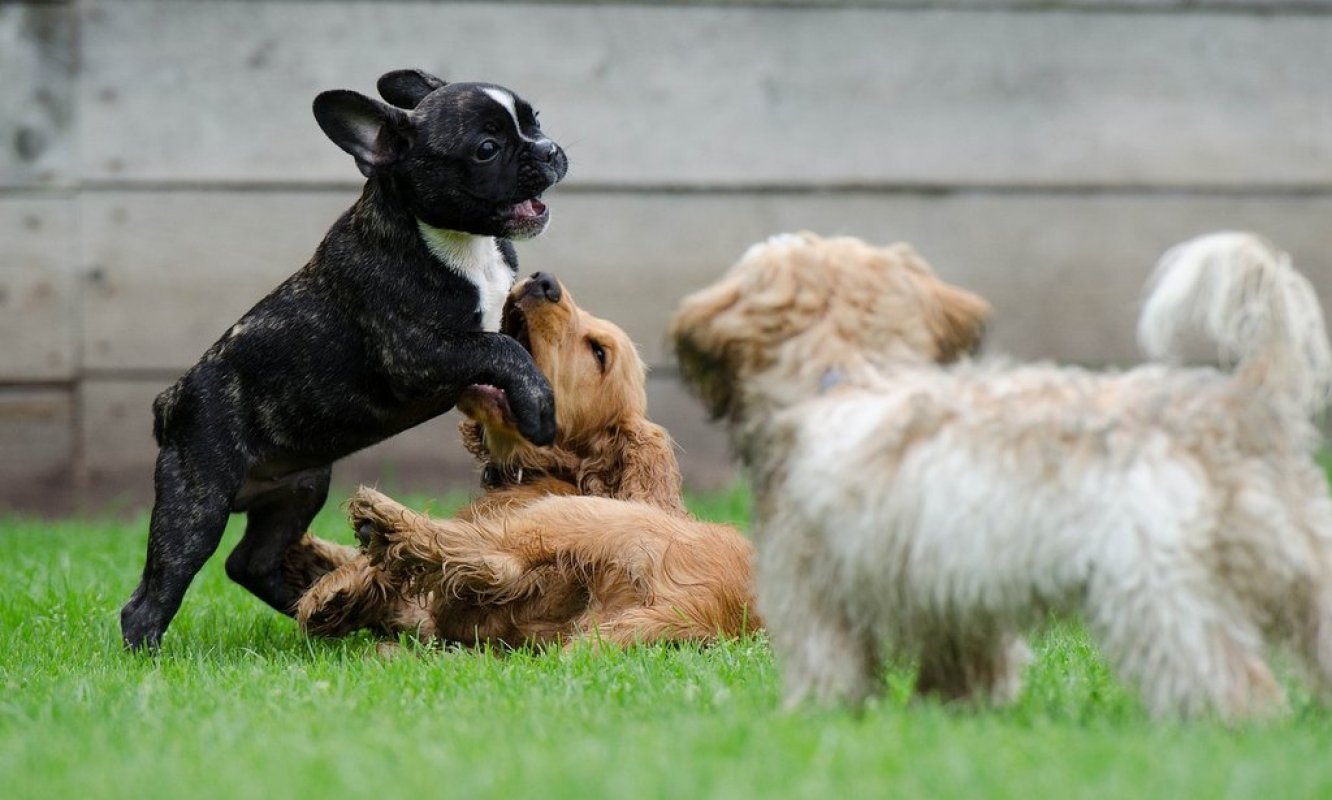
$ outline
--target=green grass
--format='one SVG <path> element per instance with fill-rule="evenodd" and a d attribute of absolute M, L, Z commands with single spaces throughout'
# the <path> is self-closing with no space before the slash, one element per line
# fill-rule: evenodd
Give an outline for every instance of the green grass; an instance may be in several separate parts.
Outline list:
<path fill-rule="evenodd" d="M 332 642 L 311 640 L 225 579 L 219 556 L 198 576 L 158 658 L 125 654 L 118 645 L 117 614 L 141 567 L 146 520 L 0 521 L 0 796 L 20 798 L 184 797 L 494 797 L 499 798 L 1004 797 L 1332 797 L 1332 717 L 1292 685 L 1293 714 L 1277 722 L 1233 729 L 1212 723 L 1165 725 L 1148 722 L 1137 702 L 1112 680 L 1079 626 L 1059 623 L 1036 641 L 1039 656 L 1019 704 L 1001 711 L 965 712 L 909 701 L 910 667 L 890 670 L 886 697 L 859 715 L 836 711 L 778 712 L 778 673 L 762 636 L 707 649 L 654 647 L 604 653 L 490 655 L 415 648 L 386 660 L 368 637 Z M 744 520 L 748 499 L 739 491 L 694 504 L 709 519 Z M 339 510 L 330 507 L 314 525 L 323 536 L 349 541 Z M 233 525 L 222 548 L 234 543 L 240 530 Z"/>

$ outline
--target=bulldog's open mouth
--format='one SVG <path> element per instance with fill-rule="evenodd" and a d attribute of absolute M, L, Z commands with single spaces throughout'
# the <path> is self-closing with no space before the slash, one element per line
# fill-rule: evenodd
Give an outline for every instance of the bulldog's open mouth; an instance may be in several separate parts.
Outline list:
<path fill-rule="evenodd" d="M 474 384 L 467 387 L 460 395 L 456 405 L 458 410 L 475 421 L 492 425 L 502 423 L 512 427 L 516 425 L 505 392 L 498 387 L 488 384 Z"/>
<path fill-rule="evenodd" d="M 510 217 L 516 221 L 535 221 L 540 220 L 548 216 L 547 205 L 543 204 L 538 196 L 513 205 L 510 210 Z"/>
<path fill-rule="evenodd" d="M 501 207 L 499 212 L 507 237 L 514 239 L 526 239 L 540 234 L 549 222 L 550 214 L 548 207 L 536 196 L 506 207 Z"/>

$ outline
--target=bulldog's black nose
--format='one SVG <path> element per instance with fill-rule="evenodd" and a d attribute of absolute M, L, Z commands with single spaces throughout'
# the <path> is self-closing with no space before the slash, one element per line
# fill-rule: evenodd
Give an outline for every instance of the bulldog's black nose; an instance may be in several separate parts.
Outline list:
<path fill-rule="evenodd" d="M 551 274 L 544 272 L 536 272 L 530 278 L 526 293 L 536 296 L 543 297 L 550 302 L 557 303 L 561 300 L 562 293 L 559 282 Z"/>
<path fill-rule="evenodd" d="M 532 147 L 533 153 L 540 161 L 552 162 L 560 151 L 559 146 L 552 140 L 548 139 L 543 139 L 534 143 Z"/>

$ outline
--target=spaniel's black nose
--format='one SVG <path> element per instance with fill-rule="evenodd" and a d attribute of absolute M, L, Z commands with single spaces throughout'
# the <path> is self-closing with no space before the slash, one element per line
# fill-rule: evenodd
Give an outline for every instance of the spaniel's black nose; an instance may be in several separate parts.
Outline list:
<path fill-rule="evenodd" d="M 525 293 L 536 296 L 543 297 L 550 302 L 557 303 L 561 300 L 562 293 L 559 282 L 551 274 L 544 272 L 536 272 L 531 277 Z"/>

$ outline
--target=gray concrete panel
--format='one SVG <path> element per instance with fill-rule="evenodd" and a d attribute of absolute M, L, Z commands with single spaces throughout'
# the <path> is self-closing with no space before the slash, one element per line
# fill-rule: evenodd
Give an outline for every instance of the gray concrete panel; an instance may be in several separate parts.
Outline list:
<path fill-rule="evenodd" d="M 347 87 L 369 92 L 381 71 L 411 64 L 453 79 L 485 79 L 509 85 L 538 104 L 547 131 L 568 146 L 573 183 L 624 185 L 1226 185 L 1299 186 L 1332 183 L 1332 47 L 1332 15 L 1173 14 L 1055 11 L 1036 13 L 855 7 L 837 10 L 751 6 L 556 6 L 347 2 L 173 4 L 129 1 L 88 5 L 82 17 L 86 78 L 79 87 L 84 177 L 108 181 L 337 182 L 355 178 L 352 161 L 324 139 L 310 116 L 310 100 L 321 89 Z"/>
<path fill-rule="evenodd" d="M 0 480 L 7 484 L 38 484 L 69 481 L 75 445 L 72 396 L 69 391 L 56 389 L 0 388 Z M 7 493 L 0 490 L 0 508 Z"/>
<path fill-rule="evenodd" d="M 1332 304 L 1332 251 L 1328 247 L 1326 220 L 1332 219 L 1332 197 L 1263 197 L 957 194 L 942 196 L 859 193 L 612 194 L 563 192 L 551 198 L 553 225 L 545 236 L 519 245 L 523 271 L 547 270 L 559 275 L 585 308 L 626 328 L 650 364 L 670 363 L 662 332 L 679 298 L 719 276 L 750 243 L 779 232 L 806 229 L 826 234 L 853 234 L 874 242 L 911 241 L 943 276 L 985 295 L 995 307 L 991 346 L 1023 358 L 1047 358 L 1086 363 L 1132 363 L 1137 357 L 1132 331 L 1141 286 L 1157 256 L 1172 244 L 1199 233 L 1226 228 L 1256 229 L 1292 252 L 1328 304 Z M 87 366 L 99 373 L 133 370 L 184 370 L 251 305 L 307 260 L 326 227 L 352 198 L 339 192 L 101 192 L 86 197 L 82 208 L 92 275 L 84 293 L 84 349 Z"/>
<path fill-rule="evenodd" d="M 76 137 L 73 127 L 74 91 L 73 77 L 76 56 L 73 7 L 60 5 L 0 4 L 0 111 L 0 188 L 16 186 L 48 186 L 69 181 L 73 176 L 72 156 Z"/>
<path fill-rule="evenodd" d="M 0 197 L 0 379 L 7 381 L 47 381 L 71 379 L 77 368 L 74 348 L 77 305 L 75 301 L 74 261 L 77 251 L 73 200 L 45 197 Z"/>

